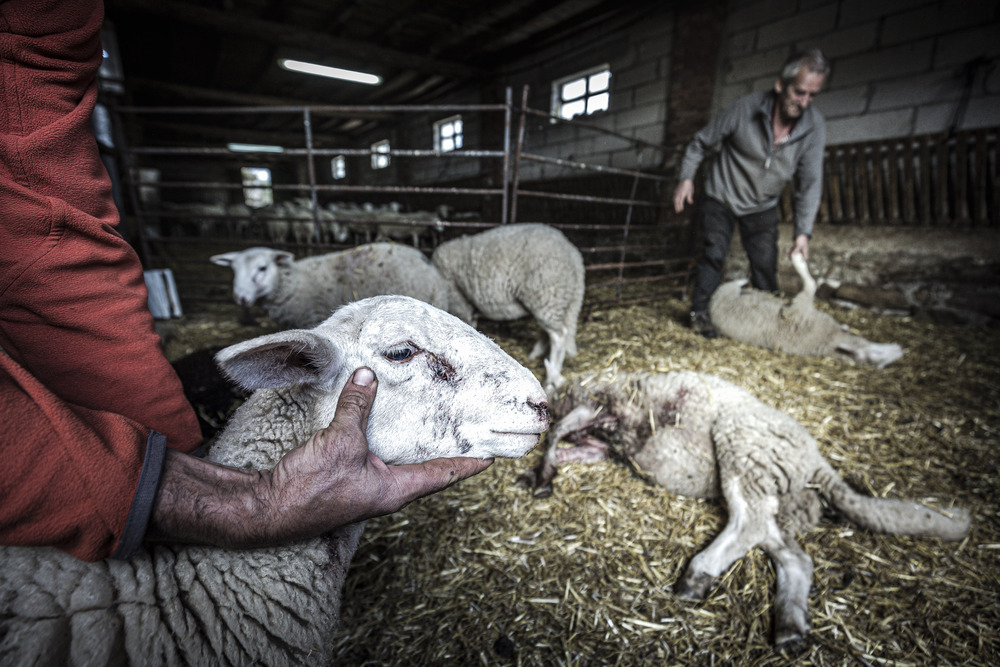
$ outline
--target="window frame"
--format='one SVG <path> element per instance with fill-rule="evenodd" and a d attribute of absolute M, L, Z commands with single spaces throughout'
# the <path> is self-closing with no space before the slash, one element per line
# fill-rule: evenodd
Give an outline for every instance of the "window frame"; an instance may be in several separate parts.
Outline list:
<path fill-rule="evenodd" d="M 342 155 L 338 155 L 331 158 L 331 177 L 335 180 L 342 180 L 347 178 L 347 171 L 346 156 Z"/>
<path fill-rule="evenodd" d="M 243 198 L 246 205 L 251 208 L 259 208 L 268 206 L 274 203 L 273 189 L 273 172 L 269 167 L 253 166 L 244 166 L 240 168 L 241 182 L 243 189 Z M 256 179 L 248 179 L 248 169 L 257 172 L 267 172 L 267 177 L 266 182 Z M 255 193 L 260 192 L 260 197 Z"/>
<path fill-rule="evenodd" d="M 613 77 L 609 63 L 605 63 L 553 81 L 551 92 L 551 111 L 553 124 L 557 119 L 570 120 L 577 116 L 588 116 L 609 111 L 610 105 L 611 82 Z M 565 89 L 567 85 L 576 83 L 583 79 L 583 93 L 569 98 L 565 97 Z M 607 82 L 603 87 L 597 90 L 591 90 L 593 77 L 607 74 Z M 589 111 L 590 101 L 606 95 L 606 104 L 602 107 Z M 579 102 L 583 103 L 583 109 L 568 116 L 564 112 L 565 107 Z"/>
<path fill-rule="evenodd" d="M 440 152 L 452 152 L 457 150 L 461 150 L 464 146 L 464 122 L 461 115 L 458 114 L 436 121 L 433 125 L 434 150 Z M 453 133 L 448 137 L 444 137 L 444 130 L 450 127 Z M 451 141 L 452 147 L 445 147 L 446 139 Z"/>
<path fill-rule="evenodd" d="M 389 139 L 384 139 L 375 142 L 370 146 L 371 154 L 371 168 L 374 170 L 384 169 L 389 167 L 391 160 L 390 155 L 391 147 Z"/>

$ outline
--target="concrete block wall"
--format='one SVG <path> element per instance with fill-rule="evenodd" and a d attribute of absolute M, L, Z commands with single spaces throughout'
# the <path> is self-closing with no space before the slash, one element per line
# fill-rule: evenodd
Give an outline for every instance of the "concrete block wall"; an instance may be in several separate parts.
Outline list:
<path fill-rule="evenodd" d="M 528 61 L 512 62 L 501 75 L 500 85 L 513 87 L 515 104 L 520 104 L 523 85 L 529 86 L 528 107 L 551 113 L 552 82 L 606 63 L 611 70 L 611 98 L 609 111 L 576 118 L 580 121 L 623 135 L 626 139 L 540 118 L 530 118 L 526 126 L 525 151 L 545 156 L 616 168 L 646 168 L 660 164 L 663 158 L 659 150 L 644 148 L 640 159 L 633 138 L 658 145 L 662 143 L 667 113 L 667 100 L 673 33 L 673 14 L 666 9 L 654 8 L 641 19 L 616 26 L 601 26 L 593 31 L 565 41 Z M 581 174 L 557 166 L 529 161 L 522 163 L 521 179 L 531 180 Z"/>
<path fill-rule="evenodd" d="M 916 134 L 946 131 L 957 123 L 956 130 L 1000 126 L 1000 2 L 985 0 L 730 0 L 712 113 L 716 113 L 744 93 L 771 88 L 782 63 L 793 51 L 819 46 L 832 61 L 832 75 L 815 103 L 828 119 L 828 145 Z M 963 117 L 958 118 L 962 94 L 969 94 Z"/>
<path fill-rule="evenodd" d="M 685 81 L 711 81 L 712 77 L 688 71 L 692 66 L 683 56 L 694 47 L 674 34 L 681 9 L 656 5 L 639 18 L 615 25 L 601 25 L 529 58 L 511 61 L 494 81 L 482 81 L 480 90 L 465 90 L 447 102 L 473 104 L 510 86 L 518 106 L 523 85 L 529 86 L 529 107 L 551 112 L 551 82 L 606 63 L 612 72 L 610 110 L 578 120 L 634 138 L 665 146 L 666 154 L 646 149 L 639 165 L 635 143 L 541 118 L 530 118 L 526 127 L 526 150 L 550 157 L 620 168 L 671 166 L 673 154 L 689 140 L 695 129 L 687 126 L 715 114 L 743 93 L 771 88 L 783 62 L 795 51 L 818 45 L 832 61 L 833 71 L 816 105 L 828 119 L 828 145 L 950 130 L 959 119 L 958 130 L 1000 126 L 1000 3 L 995 0 L 723 0 L 725 18 L 717 56 L 699 59 L 700 66 L 715 72 L 711 105 L 706 105 L 683 85 L 671 87 L 672 68 L 682 64 Z M 484 165 L 469 161 L 444 171 L 436 163 L 428 173 L 414 172 L 413 182 L 422 183 L 472 175 Z M 523 161 L 520 175 L 523 181 L 578 175 L 559 166 Z M 482 146 L 475 122 L 466 123 L 466 147 Z M 956 117 L 965 91 L 969 96 L 961 119 Z M 376 176 L 390 180 L 398 174 L 391 170 Z M 422 130 L 429 137 L 430 127 L 409 132 L 415 138 Z"/>

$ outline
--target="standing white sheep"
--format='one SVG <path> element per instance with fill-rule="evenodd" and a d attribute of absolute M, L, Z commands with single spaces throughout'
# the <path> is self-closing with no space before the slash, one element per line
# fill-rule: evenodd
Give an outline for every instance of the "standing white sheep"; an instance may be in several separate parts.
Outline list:
<path fill-rule="evenodd" d="M 728 513 L 728 523 L 710 545 L 692 559 L 675 590 L 683 597 L 703 598 L 716 577 L 755 546 L 761 546 L 772 560 L 777 573 L 774 634 L 776 645 L 801 640 L 810 628 L 808 598 L 812 575 L 812 560 L 797 542 L 796 532 L 804 532 L 818 523 L 821 513 L 820 496 L 856 524 L 886 534 L 936 537 L 945 540 L 961 540 L 969 531 L 969 513 L 962 508 L 940 512 L 915 502 L 865 497 L 849 487 L 820 453 L 815 439 L 793 418 L 767 405 L 744 390 L 715 376 L 690 372 L 594 378 L 570 385 L 560 397 L 550 400 L 553 416 L 558 419 L 548 435 L 548 447 L 541 463 L 518 480 L 541 496 L 549 492 L 560 461 L 598 461 L 610 451 L 630 461 L 635 468 L 674 494 L 705 498 L 723 497 Z M 576 447 L 556 449 L 561 439 L 577 443 Z"/>
<path fill-rule="evenodd" d="M 311 243 L 316 240 L 317 226 L 313 214 L 311 201 L 307 198 L 296 198 L 283 203 L 282 207 L 285 214 L 289 217 L 292 236 L 296 243 L 302 245 Z"/>
<path fill-rule="evenodd" d="M 549 351 L 545 362 L 547 390 L 560 387 L 565 381 L 560 372 L 565 358 L 575 356 L 577 323 L 585 292 L 585 270 L 581 253 L 560 231 L 548 225 L 527 223 L 501 226 L 473 235 L 460 237 L 441 244 L 431 258 L 451 289 L 449 295 L 450 311 L 469 322 L 474 322 L 475 311 L 488 319 L 506 321 L 532 315 L 544 332 L 528 357 L 534 359 Z"/>
<path fill-rule="evenodd" d="M 283 243 L 287 240 L 291 227 L 291 223 L 286 214 L 283 204 L 278 203 L 266 206 L 259 209 L 259 214 L 265 221 L 264 226 L 268 239 L 273 243 Z"/>
<path fill-rule="evenodd" d="M 233 296 L 237 304 L 248 307 L 260 301 L 270 317 L 284 327 L 312 327 L 325 320 L 336 307 L 348 302 L 376 295 L 395 294 L 411 296 L 447 311 L 449 302 L 447 285 L 426 256 L 412 247 L 389 243 L 374 243 L 356 247 L 349 250 L 296 260 L 291 252 L 260 247 L 214 255 L 209 260 L 218 265 L 231 267 L 234 273 Z"/>
<path fill-rule="evenodd" d="M 796 252 L 790 259 L 803 282 L 803 288 L 789 304 L 778 297 L 763 291 L 745 287 L 746 280 L 731 281 L 719 286 L 709 302 L 709 314 L 712 322 L 720 334 L 736 340 L 787 353 L 809 356 L 828 356 L 883 368 L 901 357 L 905 351 L 897 344 L 874 343 L 848 331 L 846 326 L 839 323 L 831 316 L 816 309 L 813 304 L 816 285 L 801 254 Z"/>
<path fill-rule="evenodd" d="M 319 538 L 279 547 L 237 550 L 198 546 L 150 545 L 127 561 L 83 562 L 53 548 L 0 547 L 0 663 L 14 665 L 109 665 L 328 665 L 332 644 L 331 632 L 338 625 L 342 586 L 364 524 L 358 522 Z M 369 366 L 380 381 L 367 426 L 369 449 L 388 464 L 419 462 L 437 457 L 520 457 L 533 448 L 548 425 L 544 392 L 536 379 L 487 338 L 453 316 L 408 297 L 384 295 L 344 306 L 316 329 L 282 331 L 222 349 L 216 358 L 224 372 L 254 394 L 236 412 L 209 452 L 209 460 L 246 469 L 271 469 L 286 452 L 331 423 L 342 388 L 357 367 Z"/>

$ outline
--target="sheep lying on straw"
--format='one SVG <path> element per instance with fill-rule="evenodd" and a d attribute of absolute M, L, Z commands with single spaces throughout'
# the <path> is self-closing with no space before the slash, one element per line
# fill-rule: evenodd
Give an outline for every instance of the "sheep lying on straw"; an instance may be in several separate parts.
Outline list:
<path fill-rule="evenodd" d="M 813 304 L 816 284 L 809 273 L 805 260 L 800 253 L 794 253 L 791 260 L 803 283 L 803 288 L 790 303 L 767 292 L 746 287 L 746 280 L 730 281 L 720 286 L 710 299 L 709 312 L 712 323 L 721 334 L 732 339 L 787 353 L 810 356 L 830 356 L 860 364 L 872 365 L 881 369 L 900 358 L 904 352 L 899 344 L 874 343 L 854 334 L 829 315 L 816 310 Z"/>
<path fill-rule="evenodd" d="M 727 525 L 711 544 L 693 558 L 675 589 L 681 597 L 703 598 L 716 578 L 754 546 L 761 546 L 773 561 L 777 574 L 774 639 L 778 645 L 801 640 L 810 629 L 808 598 L 812 575 L 812 560 L 798 543 L 795 535 L 816 525 L 821 517 L 821 498 L 860 526 L 883 533 L 934 537 L 945 540 L 961 540 L 970 528 L 969 512 L 961 509 L 939 512 L 914 502 L 867 497 L 853 491 L 822 456 L 813 437 L 793 418 L 767 405 L 744 390 L 715 376 L 690 372 L 594 378 L 569 385 L 550 405 L 557 420 L 549 435 L 546 453 L 538 467 L 525 473 L 518 481 L 542 494 L 549 492 L 560 461 L 600 460 L 610 450 L 632 462 L 639 471 L 675 494 L 708 498 L 723 496 L 729 516 Z M 577 447 L 556 449 L 562 438 L 577 443 Z"/>
<path fill-rule="evenodd" d="M 237 550 L 203 546 L 149 545 L 127 561 L 83 562 L 52 548 L 0 547 L 0 664 L 8 665 L 255 665 L 328 665 L 332 648 L 332 633 L 339 620 L 342 586 L 364 522 L 341 527 L 321 537 L 279 547 Z M 216 357 L 226 374 L 254 393 L 235 413 L 210 450 L 208 459 L 224 465 L 255 470 L 270 469 L 288 452 L 331 423 L 342 388 L 356 368 L 366 365 L 376 373 L 380 386 L 369 417 L 367 435 L 371 451 L 389 465 L 451 456 L 520 457 L 533 448 L 549 422 L 542 388 L 534 376 L 484 336 L 451 315 L 409 297 L 383 296 L 348 304 L 316 328 L 273 333 L 225 348 Z"/>

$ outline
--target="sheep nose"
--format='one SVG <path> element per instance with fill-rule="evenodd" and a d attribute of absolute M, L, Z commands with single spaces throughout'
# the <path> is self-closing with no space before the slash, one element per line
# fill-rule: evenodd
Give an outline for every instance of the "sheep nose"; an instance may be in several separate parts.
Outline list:
<path fill-rule="evenodd" d="M 551 414 L 546 401 L 536 402 L 528 401 L 528 405 L 536 412 L 541 420 L 548 424 L 551 420 Z"/>

